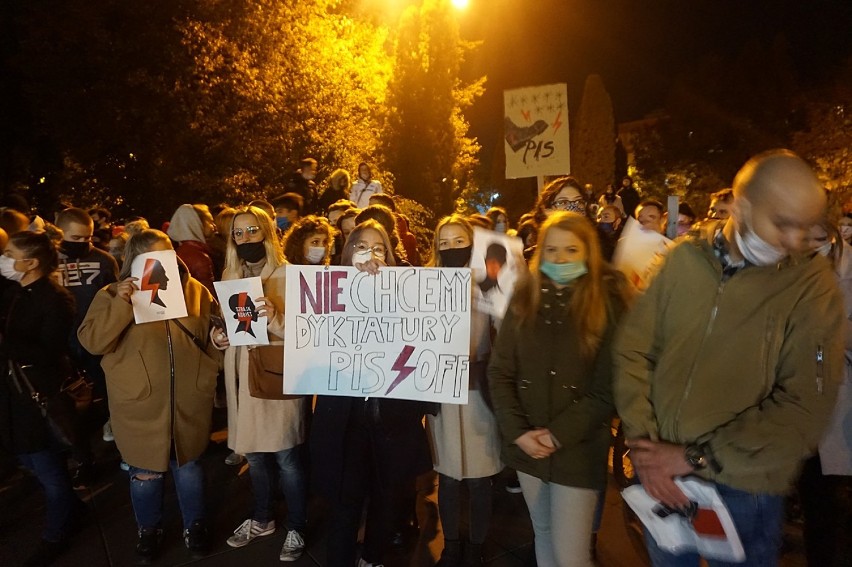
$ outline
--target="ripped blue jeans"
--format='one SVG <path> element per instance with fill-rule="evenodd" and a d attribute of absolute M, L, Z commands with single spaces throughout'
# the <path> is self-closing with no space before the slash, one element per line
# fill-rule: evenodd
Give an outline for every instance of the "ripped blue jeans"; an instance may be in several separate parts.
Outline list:
<path fill-rule="evenodd" d="M 131 500 L 139 529 L 161 527 L 162 519 L 164 484 L 164 472 L 151 471 L 130 466 L 129 472 Z M 169 464 L 173 475 L 183 522 L 184 529 L 188 529 L 195 521 L 203 520 L 205 515 L 204 496 L 204 477 L 203 470 L 197 460 L 188 462 L 179 467 L 173 459 Z"/>

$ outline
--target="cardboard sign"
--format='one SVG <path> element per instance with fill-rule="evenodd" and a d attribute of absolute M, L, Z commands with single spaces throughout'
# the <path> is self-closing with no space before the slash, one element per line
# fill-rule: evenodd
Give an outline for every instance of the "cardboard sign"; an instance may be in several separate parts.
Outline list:
<path fill-rule="evenodd" d="M 261 306 L 256 304 L 257 298 L 264 296 L 261 278 L 256 277 L 213 282 L 219 302 L 231 346 L 260 345 L 269 345 L 266 316 L 258 316 L 257 311 Z"/>
<path fill-rule="evenodd" d="M 137 288 L 131 296 L 135 322 L 142 323 L 187 317 L 187 311 L 175 250 L 167 250 L 144 253 L 135 257 L 131 266 L 131 277 L 137 278 L 136 284 Z"/>
<path fill-rule="evenodd" d="M 355 267 L 288 266 L 285 317 L 284 391 L 288 394 L 312 394 L 394 398 L 460 404 L 467 403 L 469 368 L 471 293 L 471 271 L 467 268 L 408 268 L 382 267 L 378 275 L 360 272 Z"/>
<path fill-rule="evenodd" d="M 478 311 L 489 314 L 498 318 L 503 318 L 518 278 L 527 270 L 523 257 L 523 245 L 520 239 L 474 226 L 474 238 L 470 264 L 475 282 L 473 286 L 474 305 Z"/>
<path fill-rule="evenodd" d="M 570 173 L 570 150 L 568 120 L 567 84 L 556 84 L 508 90 L 504 91 L 504 143 L 506 159 L 506 179 L 529 177 L 565 175 Z"/>

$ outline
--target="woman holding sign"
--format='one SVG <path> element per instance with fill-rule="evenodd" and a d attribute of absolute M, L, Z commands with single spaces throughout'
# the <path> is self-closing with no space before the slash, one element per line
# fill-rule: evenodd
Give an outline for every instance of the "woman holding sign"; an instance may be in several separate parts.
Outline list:
<path fill-rule="evenodd" d="M 198 460 L 208 445 L 219 355 L 206 338 L 209 332 L 211 311 L 215 306 L 212 296 L 204 286 L 190 276 L 182 263 L 178 263 L 179 281 L 168 282 L 162 265 L 158 262 L 162 277 L 129 277 L 135 258 L 145 253 L 171 251 L 172 245 L 167 235 L 157 230 L 147 229 L 133 236 L 127 243 L 125 261 L 117 282 L 98 291 L 78 331 L 78 336 L 83 347 L 92 354 L 103 355 L 102 364 L 105 371 L 111 421 L 116 443 L 124 461 L 129 464 L 131 499 L 139 530 L 136 552 L 140 561 L 151 562 L 157 557 L 162 539 L 162 507 L 165 471 L 172 470 L 183 520 L 185 545 L 195 555 L 204 554 L 208 544 L 203 490 L 204 476 Z M 152 302 L 167 287 L 182 287 L 187 315 L 181 318 L 140 323 L 135 323 L 131 295 L 150 292 Z"/>
<path fill-rule="evenodd" d="M 471 315 L 471 329 L 469 391 L 467 405 L 443 404 L 438 415 L 428 417 L 434 455 L 435 470 L 439 473 L 438 505 L 444 534 L 444 546 L 438 566 L 482 565 L 481 549 L 489 529 L 492 508 L 491 477 L 499 472 L 503 467 L 500 457 L 500 437 L 495 417 L 489 406 L 490 401 L 486 373 L 491 347 L 491 330 L 495 323 L 491 316 L 474 309 Z M 458 214 L 441 219 L 436 229 L 431 267 L 469 267 L 473 242 L 473 228 L 465 218 Z M 461 497 L 462 484 L 469 492 L 469 534 L 463 558 L 460 537 Z"/>
<path fill-rule="evenodd" d="M 327 565 L 334 567 L 348 567 L 355 563 L 358 531 L 365 500 L 369 499 L 363 549 L 358 566 L 368 567 L 381 565 L 392 534 L 396 496 L 412 483 L 413 478 L 431 469 L 427 437 L 421 422 L 428 406 L 420 402 L 398 399 L 333 396 L 317 396 L 311 434 L 311 458 L 316 488 L 330 501 L 331 509 L 327 547 Z M 354 229 L 344 245 L 341 264 L 356 267 L 375 275 L 381 267 L 395 265 L 390 239 L 380 223 L 368 219 Z"/>
<path fill-rule="evenodd" d="M 307 525 L 307 503 L 305 474 L 300 455 L 305 436 L 303 412 L 305 399 L 301 397 L 284 399 L 281 371 L 283 360 L 285 261 L 273 221 L 264 210 L 250 206 L 237 210 L 231 224 L 223 281 L 260 276 L 262 282 L 264 297 L 252 298 L 260 324 L 266 324 L 271 340 L 268 346 L 231 346 L 225 330 L 219 328 L 212 330 L 211 337 L 217 348 L 225 349 L 225 377 L 228 413 L 228 447 L 236 453 L 244 455 L 248 461 L 254 496 L 254 511 L 234 532 L 227 542 L 231 547 L 243 547 L 258 537 L 270 535 L 276 531 L 274 488 L 275 468 L 278 472 L 280 487 L 286 499 L 288 512 L 286 537 L 279 555 L 280 561 L 295 561 L 302 555 L 305 545 L 304 537 Z M 267 372 L 278 375 L 277 395 L 252 392 L 253 377 Z"/>
<path fill-rule="evenodd" d="M 604 262 L 594 226 L 588 219 L 576 213 L 554 212 L 542 227 L 530 267 L 530 276 L 518 284 L 495 344 L 488 371 L 494 409 L 503 439 L 503 459 L 517 471 L 534 529 L 537 564 L 542 567 L 592 566 L 589 544 L 598 494 L 606 487 L 607 456 L 610 443 L 610 422 L 613 417 L 611 343 L 617 320 L 630 302 L 631 289 L 624 276 Z"/>

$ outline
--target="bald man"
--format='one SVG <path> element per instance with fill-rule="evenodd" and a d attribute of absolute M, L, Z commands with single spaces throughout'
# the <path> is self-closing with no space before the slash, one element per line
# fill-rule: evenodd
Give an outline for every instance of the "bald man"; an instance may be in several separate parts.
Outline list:
<path fill-rule="evenodd" d="M 777 150 L 753 157 L 737 172 L 729 220 L 705 223 L 703 235 L 691 235 L 672 250 L 656 278 L 622 323 L 614 350 L 616 404 L 623 423 L 632 462 L 646 492 L 666 507 L 683 511 L 691 501 L 675 483 L 676 478 L 691 476 L 714 486 L 730 511 L 744 547 L 747 565 L 776 565 L 780 542 L 784 499 L 802 460 L 813 452 L 830 415 L 843 369 L 843 303 L 829 264 L 824 257 L 805 254 L 807 229 L 823 215 L 827 199 L 810 166 L 790 151 Z M 654 566 L 698 565 L 698 554 L 673 555 L 658 547 L 652 536 L 645 537 Z M 710 566 L 727 564 L 710 560 Z"/>

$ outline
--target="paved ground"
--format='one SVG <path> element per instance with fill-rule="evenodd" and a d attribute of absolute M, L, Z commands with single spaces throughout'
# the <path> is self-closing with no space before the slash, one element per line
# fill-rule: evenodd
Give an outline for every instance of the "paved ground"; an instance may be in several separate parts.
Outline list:
<path fill-rule="evenodd" d="M 231 549 L 224 541 L 245 518 L 250 506 L 250 482 L 245 468 L 227 466 L 222 461 L 228 453 L 220 434 L 214 434 L 214 441 L 203 458 L 206 469 L 214 545 L 208 557 L 192 561 L 180 538 L 180 522 L 173 488 L 168 484 L 166 499 L 166 541 L 158 565 L 199 565 L 205 567 L 240 565 L 279 565 L 278 552 L 285 536 L 282 530 L 241 549 Z M 134 565 L 135 523 L 130 505 L 127 475 L 119 469 L 119 456 L 113 445 L 97 441 L 99 478 L 89 490 L 81 492 L 91 509 L 90 520 L 71 548 L 55 565 L 88 567 L 125 566 Z M 38 543 L 43 515 L 43 502 L 38 485 L 32 477 L 17 475 L 0 487 L 0 566 L 9 567 L 21 564 Z M 504 489 L 506 477 L 502 476 L 495 481 L 493 526 L 484 548 L 487 565 L 494 567 L 518 567 L 535 565 L 532 549 L 533 534 L 522 494 L 509 494 Z M 387 567 L 406 566 L 431 567 L 442 546 L 433 479 L 423 478 L 418 493 L 418 516 L 421 527 L 419 538 L 416 533 L 386 561 Z M 645 565 L 636 551 L 623 518 L 622 504 L 616 489 L 609 487 L 598 545 L 598 565 L 602 567 L 631 567 Z M 321 501 L 311 500 L 309 507 L 308 551 L 294 566 L 324 565 L 324 530 L 326 514 Z M 784 555 L 783 567 L 805 566 L 799 550 Z M 279 521 L 286 516 L 286 506 L 281 504 Z"/>

